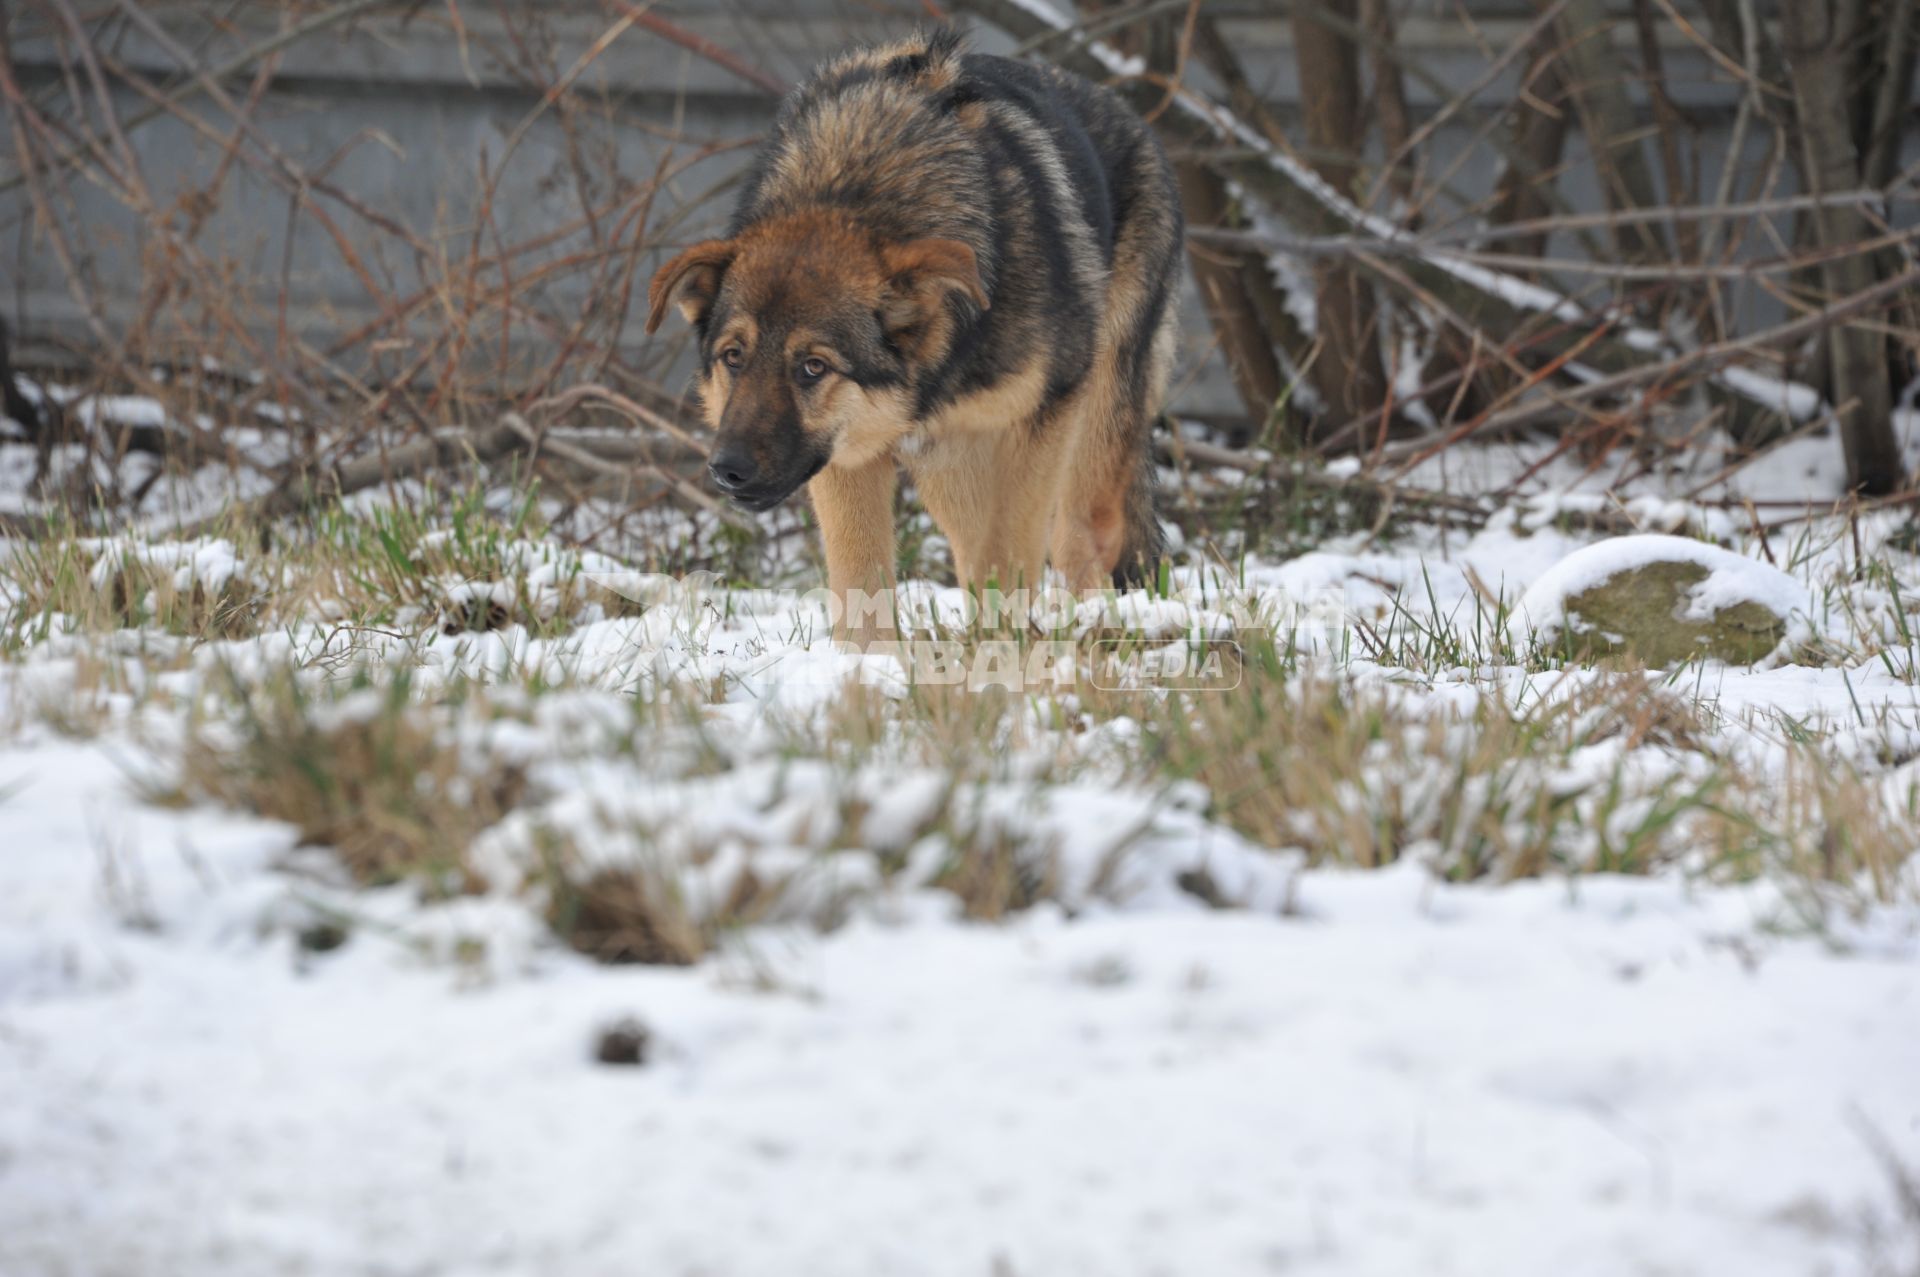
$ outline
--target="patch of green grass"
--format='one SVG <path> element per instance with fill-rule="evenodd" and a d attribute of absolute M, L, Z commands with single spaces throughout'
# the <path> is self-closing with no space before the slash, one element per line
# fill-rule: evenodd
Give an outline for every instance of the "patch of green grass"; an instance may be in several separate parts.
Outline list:
<path fill-rule="evenodd" d="M 525 769 L 461 737 L 454 722 L 460 709 L 485 715 L 486 706 L 420 705 L 414 701 L 410 677 L 400 672 L 380 686 L 363 685 L 338 695 L 314 692 L 289 672 L 249 687 L 234 677 L 217 713 L 195 712 L 179 750 L 179 773 L 171 788 L 154 795 L 172 803 L 211 801 L 295 826 L 302 843 L 331 848 L 355 882 L 372 886 L 412 880 L 434 899 L 467 893 L 486 886 L 468 857 L 474 839 L 527 797 Z"/>
<path fill-rule="evenodd" d="M 302 591 L 311 610 L 326 610 L 360 625 L 414 628 L 432 627 L 447 635 L 521 625 L 542 636 L 565 630 L 584 598 L 580 557 L 541 537 L 536 490 L 529 489 L 514 506 L 497 515 L 486 508 L 485 494 L 476 488 L 442 501 L 430 498 L 415 504 L 378 506 L 361 514 L 334 507 L 313 519 L 309 538 L 296 546 L 293 559 L 307 558 Z"/>
<path fill-rule="evenodd" d="M 1375 867 L 1417 854 L 1445 878 L 1509 880 L 1552 873 L 1649 873 L 1669 867 L 1735 881 L 1765 875 L 1851 885 L 1863 899 L 1890 900 L 1913 888 L 1908 862 L 1920 849 L 1908 823 L 1865 779 L 1824 757 L 1815 741 L 1798 749 L 1784 778 L 1746 770 L 1720 757 L 1703 716 L 1661 679 L 1633 672 L 1589 675 L 1573 690 L 1516 710 L 1498 695 L 1479 693 L 1467 709 L 1433 710 L 1377 686 L 1371 690 L 1312 674 L 1274 678 L 1258 671 L 1231 695 L 1174 695 L 1131 706 L 1141 741 L 1134 763 L 1137 783 L 1196 780 L 1211 793 L 1211 815 L 1260 845 L 1302 849 L 1311 862 Z M 1823 859 L 1808 850 L 1808 828 L 1825 829 Z"/>
<path fill-rule="evenodd" d="M 257 632 L 271 605 L 266 584 L 239 563 L 230 572 L 222 560 L 237 560 L 230 543 L 216 540 L 199 546 L 88 539 L 64 535 L 17 544 L 0 568 L 0 649 L 16 655 L 57 635 L 149 629 L 172 636 L 232 638 Z"/>
<path fill-rule="evenodd" d="M 563 633 L 583 617 L 631 612 L 640 606 L 588 581 L 589 565 L 613 566 L 612 562 L 574 550 L 545 537 L 532 490 L 504 510 L 492 510 L 482 489 L 447 495 L 427 493 L 414 503 L 375 506 L 364 510 L 335 506 L 270 531 L 225 526 L 192 543 L 130 537 L 87 538 L 59 528 L 40 540 L 17 543 L 0 563 L 0 652 L 16 656 L 61 634 L 103 634 L 145 629 L 199 641 L 243 638 L 307 622 L 419 634 L 453 635 L 518 626 L 541 638 Z"/>
<path fill-rule="evenodd" d="M 1409 607 L 1398 590 L 1392 594 L 1387 617 L 1376 625 L 1354 617 L 1355 653 L 1375 662 L 1421 674 L 1500 667 L 1547 668 L 1553 657 L 1527 638 L 1517 637 L 1511 624 L 1513 601 L 1502 591 L 1489 594 L 1476 589 L 1451 608 L 1442 608 L 1429 573 L 1423 573 L 1418 589 L 1424 608 Z"/>

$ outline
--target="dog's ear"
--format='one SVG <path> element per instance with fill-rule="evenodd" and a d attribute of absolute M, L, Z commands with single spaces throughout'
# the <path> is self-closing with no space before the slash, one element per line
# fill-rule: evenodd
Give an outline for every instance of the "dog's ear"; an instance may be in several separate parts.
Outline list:
<path fill-rule="evenodd" d="M 929 320 L 950 292 L 965 293 L 982 311 L 990 307 L 989 299 L 981 280 L 974 250 L 964 243 L 953 239 L 928 238 L 889 246 L 882 250 L 882 260 L 888 279 L 880 314 L 890 335 L 920 327 Z"/>
<path fill-rule="evenodd" d="M 677 300 L 680 309 L 690 323 L 698 323 L 710 310 L 718 292 L 722 276 L 737 254 L 737 248 L 731 240 L 710 240 L 692 246 L 662 266 L 652 279 L 649 289 L 649 312 L 644 331 L 652 335 L 660 326 L 668 304 Z"/>

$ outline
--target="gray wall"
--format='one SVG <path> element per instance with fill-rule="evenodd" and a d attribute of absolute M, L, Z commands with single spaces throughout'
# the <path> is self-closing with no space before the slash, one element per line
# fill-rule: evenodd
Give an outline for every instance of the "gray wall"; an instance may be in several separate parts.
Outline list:
<path fill-rule="evenodd" d="M 560 226 L 706 143 L 747 140 L 764 128 L 772 102 L 763 92 L 663 39 L 636 29 L 624 33 L 581 77 L 585 114 L 568 134 L 552 109 L 529 125 L 510 155 L 507 144 L 538 103 L 541 72 L 515 73 L 516 59 L 565 69 L 608 28 L 608 9 L 584 0 L 504 6 L 462 2 L 465 40 L 448 27 L 444 5 L 425 4 L 413 18 L 363 19 L 348 34 L 308 40 L 289 48 L 257 119 L 289 156 L 411 229 L 439 253 L 458 259 L 469 251 L 483 160 L 500 181 L 482 244 L 523 241 Z M 231 268 L 221 287 L 271 330 L 280 320 L 274 299 L 287 280 L 289 325 L 320 347 L 377 313 L 324 227 L 311 216 L 291 217 L 288 194 L 254 172 L 237 171 L 199 242 Z M 659 6 L 658 11 L 788 81 L 851 40 L 911 25 L 854 0 L 729 0 Z M 82 335 L 82 314 L 57 263 L 34 233 L 23 190 L 0 191 L 0 303 L 22 333 Z M 138 218 L 99 186 L 77 181 L 60 215 L 84 244 L 91 278 L 123 322 L 139 293 L 144 255 L 155 251 Z M 1528 22 L 1529 8 L 1512 0 L 1479 0 L 1477 30 L 1447 15 L 1452 7 L 1415 0 L 1401 40 L 1442 83 L 1465 86 L 1486 67 L 1485 45 L 1501 48 Z M 1284 119 L 1293 118 L 1297 89 L 1286 23 L 1258 0 L 1208 0 L 1254 80 Z M 1667 29 L 1663 51 L 1673 95 L 1701 128 L 1709 174 L 1718 171 L 1737 100 L 1728 79 L 1678 32 Z M 718 189 L 745 159 L 737 149 L 690 165 L 656 196 L 648 222 L 676 244 L 700 238 L 723 221 L 730 196 Z M 218 142 L 165 117 L 132 135 L 143 171 L 161 203 L 205 179 L 220 159 Z M 149 4 L 211 66 L 273 32 L 280 5 L 239 2 L 225 30 L 200 21 L 201 6 Z M 391 296 L 405 296 L 437 274 L 397 239 L 335 204 L 328 209 Z M 11 5 L 17 73 L 54 113 L 73 115 L 55 46 L 33 6 Z M 1193 412 L 1240 410 L 1218 362 L 1207 355 L 1211 337 L 1189 289 L 1183 406 Z M 642 336 L 640 299 L 655 258 L 641 254 L 626 326 L 598 330 L 633 367 L 674 381 L 679 334 L 655 343 Z M 1442 127 L 1427 155 L 1430 173 L 1443 173 L 1463 148 L 1474 149 L 1449 185 L 1467 203 L 1483 196 L 1494 178 L 1493 152 L 1474 143 L 1476 122 L 1463 118 Z M 563 322 L 585 303 L 585 275 L 577 270 L 526 289 L 528 305 Z M 135 33 L 113 31 L 112 55 L 164 82 L 177 71 L 169 57 Z M 515 260 L 515 272 L 530 275 L 540 261 L 593 250 L 595 239 L 586 232 Z M 1562 191 L 1579 208 L 1598 208 L 1598 193 L 1577 148 Z M 1757 129 L 1742 163 L 1743 181 L 1766 166 L 1768 138 Z M 530 368 L 550 341 L 526 323 L 515 334 Z M 530 49 L 515 45 L 512 32 L 536 17 L 548 43 Z M 216 131 L 230 128 L 228 117 L 199 96 L 188 102 Z M 1431 111 L 1437 95 L 1417 78 L 1407 81 L 1416 113 Z M 1511 74 L 1489 84 L 1481 99 L 1491 107 L 1512 95 Z M 997 31 L 978 32 L 977 46 L 1003 52 L 1012 44 Z M 375 355 L 390 369 L 405 363 L 398 344 Z M 0 182 L 17 174 L 16 157 L 5 145 Z M 144 103 L 123 90 L 119 109 L 130 115 Z M 1791 169 L 1781 166 L 1779 193 L 1790 193 Z"/>

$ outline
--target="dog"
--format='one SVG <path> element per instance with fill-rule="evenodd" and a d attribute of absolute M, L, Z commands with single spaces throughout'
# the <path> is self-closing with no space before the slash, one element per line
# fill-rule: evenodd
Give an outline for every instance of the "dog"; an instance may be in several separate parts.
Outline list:
<path fill-rule="evenodd" d="M 782 101 L 770 137 L 752 164 L 727 237 L 696 244 L 669 260 L 650 281 L 647 332 L 657 331 L 670 304 L 680 309 L 698 336 L 698 403 L 713 433 L 710 479 L 739 507 L 764 512 L 806 485 L 823 538 L 830 590 L 843 607 L 835 635 L 861 643 L 893 628 L 896 478 L 903 467 L 952 549 L 958 581 L 971 589 L 1039 587 L 1048 560 L 1076 592 L 1152 580 L 1162 549 L 1149 442 L 1170 378 L 1183 228 L 1175 176 L 1147 125 L 1110 91 L 1062 71 L 968 51 L 956 32 L 941 30 L 847 53 L 823 65 Z M 883 603 L 848 611 L 851 598 Z"/>

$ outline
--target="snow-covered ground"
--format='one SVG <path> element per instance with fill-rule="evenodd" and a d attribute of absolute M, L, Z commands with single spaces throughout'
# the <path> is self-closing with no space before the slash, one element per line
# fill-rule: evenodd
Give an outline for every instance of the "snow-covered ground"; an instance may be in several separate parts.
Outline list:
<path fill-rule="evenodd" d="M 1409 801 L 1405 857 L 1382 870 L 1346 867 L 1232 827 L 1194 782 L 1147 782 L 1125 762 L 1141 730 L 1124 716 L 1034 724 L 946 771 L 897 741 L 851 757 L 818 734 L 863 672 L 882 697 L 899 694 L 885 672 L 832 652 L 813 601 L 745 591 L 614 615 L 591 611 L 544 637 L 519 626 L 444 634 L 426 611 L 378 631 L 345 631 L 327 609 L 226 640 L 134 631 L 34 637 L 0 664 L 0 1276 L 196 1274 L 1208 1274 L 1909 1274 L 1920 1261 L 1920 1220 L 1904 1215 L 1897 1167 L 1920 1163 L 1920 896 L 1912 858 L 1880 890 L 1771 872 L 1727 873 L 1685 850 L 1648 875 L 1584 872 L 1460 884 L 1435 875 L 1448 848 Z M 1687 667 L 1664 688 L 1702 720 L 1690 747 L 1600 737 L 1508 772 L 1577 794 L 1561 851 L 1582 867 L 1623 821 L 1657 831 L 1662 780 L 1724 763 L 1785 785 L 1796 748 L 1849 763 L 1909 854 L 1920 841 L 1920 698 L 1908 625 L 1920 578 L 1900 510 L 1748 538 L 1745 516 L 1700 507 L 1681 521 L 1798 580 L 1806 634 L 1771 668 Z M 291 666 L 324 693 L 407 669 L 422 705 L 465 683 L 491 683 L 497 714 L 448 710 L 439 727 L 527 767 L 530 798 L 475 843 L 489 891 L 433 901 L 412 884 L 356 886 L 287 826 L 174 793 L 182 755 L 232 727 L 231 684 L 257 688 Z M 1234 588 L 1254 601 L 1339 599 L 1371 637 L 1312 635 L 1298 671 L 1442 716 L 1491 698 L 1520 710 L 1578 695 L 1600 676 L 1492 660 L 1488 596 L 1514 602 L 1588 540 L 1541 515 L 1595 500 L 1564 467 L 1478 534 L 1342 535 L 1285 562 L 1250 555 Z M 561 829 L 595 865 L 659 856 L 698 913 L 742 866 L 786 880 L 794 906 L 728 932 L 694 966 L 603 966 L 557 942 L 519 874 L 541 832 Z M 1062 876 L 1049 898 L 996 922 L 967 922 L 924 864 L 954 786 L 978 799 L 966 818 L 1049 843 Z M 95 542 L 96 566 L 136 553 L 186 588 L 282 581 L 274 564 L 231 546 Z M 540 612 L 553 560 L 517 549 L 500 557 L 514 581 L 448 584 Z M 699 739 L 631 708 L 665 687 L 695 687 Z M 597 1061 L 602 1031 L 629 1020 L 646 1036 L 638 1066 Z M 1532 463 L 1509 450 L 1471 462 L 1511 478 Z M 1456 795 L 1446 746 L 1434 750 L 1433 793 Z M 1229 908 L 1181 885 L 1201 869 Z M 909 592 L 930 610 L 954 600 L 924 582 Z M 1459 642 L 1416 641 L 1414 621 Z"/>
<path fill-rule="evenodd" d="M 302 956 L 285 930 L 262 929 L 293 888 L 273 871 L 288 838 L 269 825 L 141 807 L 103 750 L 49 745 L 0 756 L 0 770 L 27 781 L 8 820 L 0 1066 L 0 1265 L 8 1274 L 327 1273 L 1536 1273 L 1856 1271 L 1866 1213 L 1886 1210 L 1887 1182 L 1860 1128 L 1914 1148 L 1920 993 L 1912 952 L 1846 956 L 1758 932 L 1766 894 L 1612 878 L 1480 888 L 1436 887 L 1419 868 L 1304 874 L 1287 915 L 1124 911 L 1068 921 L 1046 908 L 1001 927 L 961 926 L 930 916 L 861 921 L 827 938 L 771 937 L 697 970 L 611 969 L 552 953 L 487 980 L 425 960 L 399 941 L 359 937 L 334 954 Z M 644 1068 L 594 1064 L 595 1030 L 637 1016 L 653 1034 Z M 138 927 L 99 894 L 105 856 L 141 888 Z"/>
<path fill-rule="evenodd" d="M 1419 867 L 1301 873 L 1283 911 L 1109 910 L 1070 920 L 1046 906 L 998 926 L 956 924 L 923 899 L 822 937 L 769 933 L 693 969 L 610 968 L 529 944 L 524 915 L 478 909 L 460 923 L 522 955 L 509 970 L 475 971 L 368 927 L 334 953 L 303 953 L 285 922 L 303 888 L 278 869 L 290 838 L 263 822 L 143 806 L 110 749 L 40 742 L 0 754 L 11 795 L 0 875 L 0 1248 L 0 1272 L 29 1274 L 526 1273 L 1774 1273 L 1865 1272 L 1873 1226 L 1896 1230 L 1889 1178 L 1867 1133 L 1910 1156 L 1920 1144 L 1920 973 L 1912 941 L 1847 953 L 1769 932 L 1770 892 L 1611 877 L 1479 887 L 1439 886 Z M 594 1062 L 596 1031 L 631 1016 L 652 1035 L 642 1068 Z M 434 926 L 393 900 L 403 925 Z"/>

